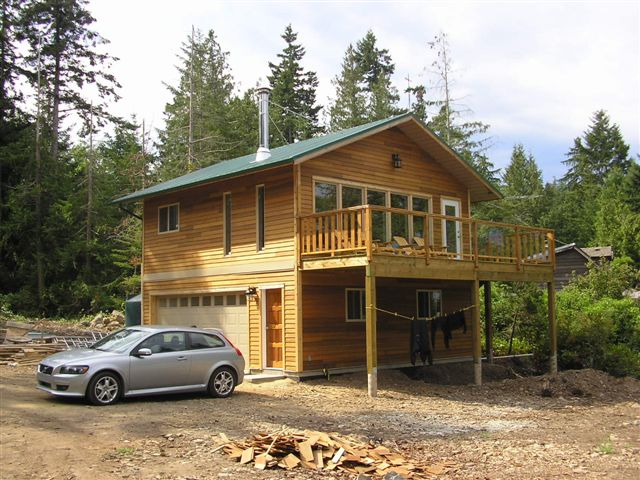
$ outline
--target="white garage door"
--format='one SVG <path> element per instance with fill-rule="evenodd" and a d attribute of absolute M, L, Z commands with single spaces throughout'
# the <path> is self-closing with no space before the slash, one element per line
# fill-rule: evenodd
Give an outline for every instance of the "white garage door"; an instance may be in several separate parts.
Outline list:
<path fill-rule="evenodd" d="M 220 328 L 231 342 L 242 351 L 243 355 L 248 358 L 249 350 L 248 315 L 245 292 L 230 292 L 217 294 L 200 294 L 159 297 L 157 301 L 157 323 L 163 325 L 190 326 L 196 326 L 200 328 Z"/>

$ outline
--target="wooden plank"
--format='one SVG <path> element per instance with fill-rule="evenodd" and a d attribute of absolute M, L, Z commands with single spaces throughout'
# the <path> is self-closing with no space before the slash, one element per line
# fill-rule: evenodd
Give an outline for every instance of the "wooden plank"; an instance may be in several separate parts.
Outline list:
<path fill-rule="evenodd" d="M 550 340 L 550 364 L 549 369 L 551 375 L 556 375 L 558 370 L 557 363 L 557 327 L 556 312 L 555 289 L 555 282 L 552 280 L 547 283 L 548 309 L 549 336 Z"/>

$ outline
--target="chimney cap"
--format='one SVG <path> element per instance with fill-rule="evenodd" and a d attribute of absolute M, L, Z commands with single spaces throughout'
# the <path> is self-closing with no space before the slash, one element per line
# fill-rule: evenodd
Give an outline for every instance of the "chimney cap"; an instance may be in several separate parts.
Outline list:
<path fill-rule="evenodd" d="M 268 93 L 272 90 L 268 81 L 264 80 L 261 77 L 258 82 L 258 87 L 257 85 L 256 92 L 257 94 L 264 93 Z"/>

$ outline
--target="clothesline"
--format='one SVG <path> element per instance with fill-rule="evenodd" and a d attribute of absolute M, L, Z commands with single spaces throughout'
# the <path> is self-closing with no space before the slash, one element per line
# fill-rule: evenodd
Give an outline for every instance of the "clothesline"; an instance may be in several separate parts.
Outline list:
<path fill-rule="evenodd" d="M 429 321 L 437 318 L 462 312 L 469 310 L 476 307 L 476 305 L 469 305 L 469 306 L 450 312 L 446 314 L 440 314 L 432 316 L 433 317 L 420 318 L 421 321 Z M 379 308 L 372 305 L 365 306 L 369 309 L 374 307 L 378 311 L 392 315 L 396 317 L 403 318 L 412 321 L 416 320 L 416 318 L 403 315 L 397 312 L 394 312 Z"/>

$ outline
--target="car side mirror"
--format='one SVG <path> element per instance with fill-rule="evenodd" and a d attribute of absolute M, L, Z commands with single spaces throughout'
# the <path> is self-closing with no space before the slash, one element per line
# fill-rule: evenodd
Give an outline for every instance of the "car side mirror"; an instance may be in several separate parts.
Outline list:
<path fill-rule="evenodd" d="M 153 355 L 151 349 L 147 348 L 142 348 L 138 350 L 135 355 L 139 357 L 144 357 Z"/>

